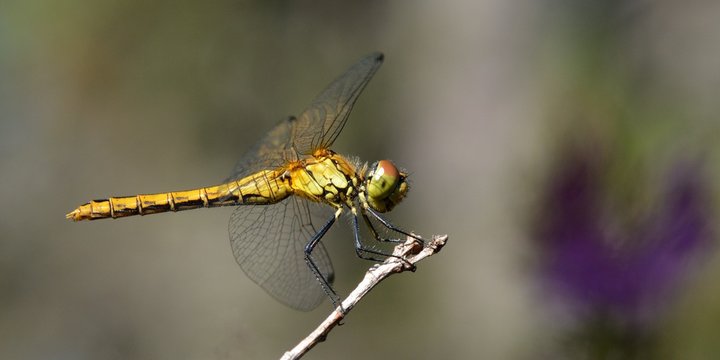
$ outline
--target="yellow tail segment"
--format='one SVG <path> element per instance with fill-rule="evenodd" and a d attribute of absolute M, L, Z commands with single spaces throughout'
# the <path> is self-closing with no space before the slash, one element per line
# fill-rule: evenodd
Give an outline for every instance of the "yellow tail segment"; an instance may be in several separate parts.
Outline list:
<path fill-rule="evenodd" d="M 292 191 L 286 178 L 276 171 L 268 170 L 248 176 L 240 180 L 215 186 L 190 190 L 164 193 L 117 197 L 91 201 L 78 207 L 70 213 L 66 214 L 66 218 L 74 221 L 124 217 L 136 215 L 145 215 L 173 211 L 189 210 L 204 207 L 212 207 L 247 204 L 270 204 L 278 202 L 290 195 Z"/>

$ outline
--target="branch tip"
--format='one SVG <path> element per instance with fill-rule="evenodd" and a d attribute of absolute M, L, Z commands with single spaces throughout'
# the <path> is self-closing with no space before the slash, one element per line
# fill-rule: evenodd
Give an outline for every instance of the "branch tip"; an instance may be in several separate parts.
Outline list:
<path fill-rule="evenodd" d="M 427 257 L 439 252 L 446 244 L 448 235 L 434 235 L 431 240 L 423 243 L 412 236 L 408 236 L 406 242 L 400 244 L 395 247 L 393 253 L 394 257 L 390 257 L 380 264 L 373 265 L 366 273 L 363 279 L 341 304 L 343 305 L 335 310 L 312 332 L 292 349 L 284 354 L 281 359 L 299 359 L 318 343 L 324 341 L 329 333 L 352 309 L 369 291 L 383 280 L 392 274 L 409 270 L 414 272 L 416 263 Z M 345 309 L 344 314 L 339 309 Z"/>

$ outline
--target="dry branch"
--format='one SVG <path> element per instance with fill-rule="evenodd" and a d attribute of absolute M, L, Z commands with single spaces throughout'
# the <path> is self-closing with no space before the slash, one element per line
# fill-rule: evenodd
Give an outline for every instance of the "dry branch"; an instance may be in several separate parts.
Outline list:
<path fill-rule="evenodd" d="M 313 347 L 324 340 L 332 329 L 339 324 L 342 320 L 369 291 L 387 277 L 393 274 L 415 269 L 415 264 L 423 259 L 440 251 L 447 241 L 447 235 L 435 236 L 423 246 L 410 236 L 406 242 L 395 247 L 393 253 L 396 257 L 390 257 L 380 264 L 374 266 L 368 270 L 363 279 L 358 285 L 346 298 L 342 303 L 343 312 L 340 307 L 336 308 L 318 327 L 292 349 L 284 354 L 281 359 L 299 359 Z"/>

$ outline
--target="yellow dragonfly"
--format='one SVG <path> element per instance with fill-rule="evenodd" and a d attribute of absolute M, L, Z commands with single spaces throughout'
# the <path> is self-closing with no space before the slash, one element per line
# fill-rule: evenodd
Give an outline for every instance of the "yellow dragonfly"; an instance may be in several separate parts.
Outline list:
<path fill-rule="evenodd" d="M 316 308 L 327 295 L 337 307 L 341 300 L 333 288 L 334 271 L 328 254 L 320 240 L 345 210 L 350 212 L 356 252 L 360 258 L 377 261 L 391 255 L 367 246 L 361 241 L 358 216 L 362 218 L 377 241 L 396 242 L 400 240 L 383 237 L 375 228 L 378 224 L 393 232 L 421 239 L 393 225 L 379 214 L 390 210 L 402 200 L 408 191 L 407 173 L 400 171 L 390 160 L 380 160 L 369 166 L 336 153 L 329 149 L 343 128 L 359 95 L 383 62 L 383 53 L 373 53 L 363 58 L 333 82 L 297 117 L 289 117 L 275 126 L 242 157 L 227 180 L 219 185 L 183 191 L 107 198 L 84 203 L 65 216 L 75 221 L 143 215 L 205 207 L 237 206 L 229 220 L 229 235 L 235 259 L 246 274 L 275 298 L 290 307 L 306 311 Z M 318 228 L 313 222 L 312 203 L 322 204 L 335 212 Z"/>

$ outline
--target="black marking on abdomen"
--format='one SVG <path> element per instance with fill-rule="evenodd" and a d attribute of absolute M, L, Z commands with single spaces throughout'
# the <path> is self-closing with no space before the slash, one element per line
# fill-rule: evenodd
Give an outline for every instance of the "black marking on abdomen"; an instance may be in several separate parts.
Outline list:
<path fill-rule="evenodd" d="M 182 210 L 199 208 L 204 206 L 204 203 L 202 199 L 198 199 L 194 200 L 181 200 L 176 203 L 176 210 L 178 211 Z"/>

